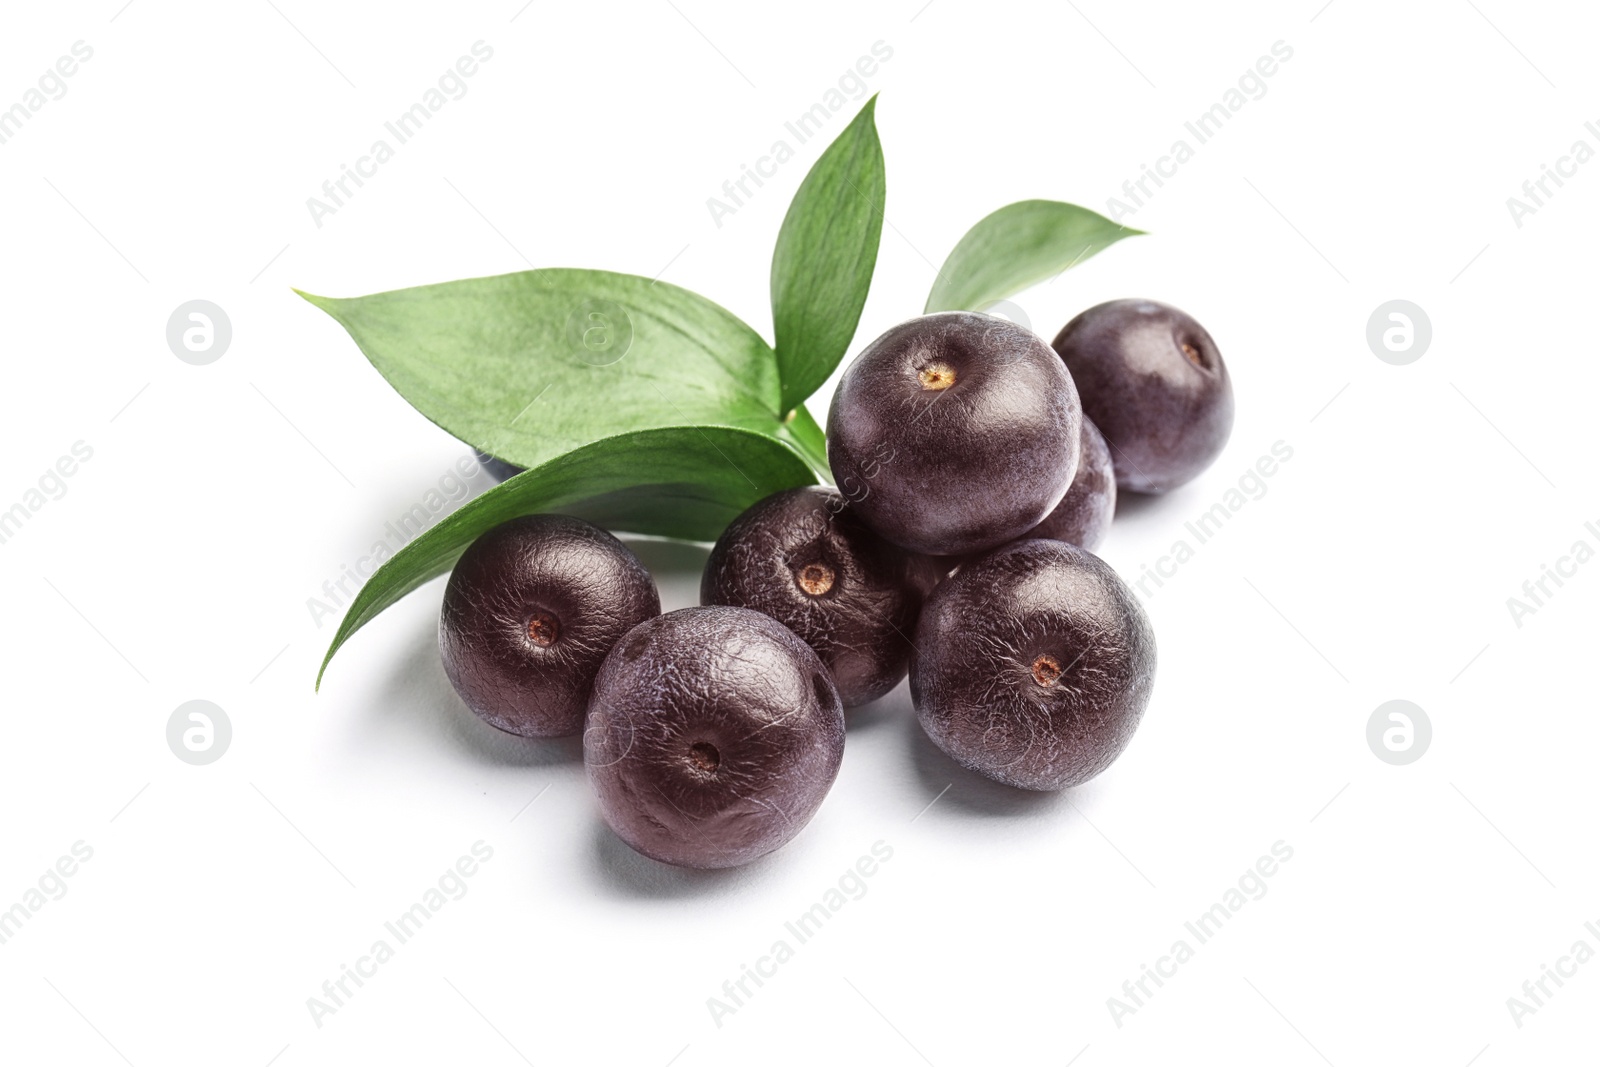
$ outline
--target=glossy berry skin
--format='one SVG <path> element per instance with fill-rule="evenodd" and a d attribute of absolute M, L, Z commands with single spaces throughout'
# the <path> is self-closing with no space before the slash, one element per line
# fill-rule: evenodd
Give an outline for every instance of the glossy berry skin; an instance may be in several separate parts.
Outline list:
<path fill-rule="evenodd" d="M 481 535 L 460 557 L 447 584 L 440 618 L 439 641 L 446 674 L 462 699 L 476 714 L 499 729 L 520 736 L 551 737 L 578 734 L 582 729 L 591 688 L 602 661 L 619 639 L 637 624 L 660 614 L 659 596 L 649 572 L 623 544 L 604 530 L 567 515 L 534 515 L 511 520 Z"/>
<path fill-rule="evenodd" d="M 892 543 L 926 555 L 957 556 L 1001 545 L 1037 525 L 1062 499 L 1077 467 L 1082 413 L 1072 380 L 1048 346 L 1031 332 L 1006 320 L 978 313 L 946 312 L 915 318 L 892 328 L 863 350 L 844 373 L 831 405 L 827 431 L 829 460 L 841 491 L 870 527 Z"/>
<path fill-rule="evenodd" d="M 923 594 L 909 554 L 874 534 L 831 488 L 808 486 L 774 493 L 748 509 L 727 528 L 709 555 L 702 579 L 701 604 L 747 607 L 777 619 L 807 643 L 828 669 L 845 708 L 865 704 L 886 694 L 906 676 L 911 640 Z"/>
<path fill-rule="evenodd" d="M 1110 766 L 1131 740 L 1151 694 L 1156 662 L 1155 636 L 1133 593 L 1106 563 L 1083 549 L 1058 541 L 1032 540 L 1014 543 L 968 564 L 940 586 L 923 608 L 911 671 L 911 692 L 921 726 L 936 745 L 960 764 L 1000 782 L 1027 790 L 1053 790 L 1083 784 Z"/>
<path fill-rule="evenodd" d="M 776 620 L 746 608 L 715 606 L 678 610 L 643 623 L 626 636 L 605 660 L 593 690 L 584 738 L 585 766 L 606 822 L 632 849 L 663 862 L 691 868 L 723 868 L 747 863 L 787 843 L 806 825 L 825 797 L 841 765 L 844 743 L 844 711 L 826 669 L 811 648 Z"/>
<path fill-rule="evenodd" d="M 1073 480 L 1061 503 L 1038 525 L 1024 535 L 1022 539 L 1045 538 L 1067 542 L 1092 551 L 1101 543 L 1110 527 L 1115 511 L 1117 485 L 1111 454 L 1104 438 L 1089 418 L 1082 419 L 1082 435 L 1079 464 Z"/>
<path fill-rule="evenodd" d="M 1119 488 L 1142 493 L 1162 493 L 1190 481 L 1216 459 L 1229 439 L 1235 414 L 1231 380 L 1215 342 L 1201 325 L 1180 309 L 1148 300 L 1126 299 L 1100 304 L 1081 313 L 1064 327 L 1053 343 L 1077 385 L 1085 414 L 1096 424 L 1110 446 Z"/>

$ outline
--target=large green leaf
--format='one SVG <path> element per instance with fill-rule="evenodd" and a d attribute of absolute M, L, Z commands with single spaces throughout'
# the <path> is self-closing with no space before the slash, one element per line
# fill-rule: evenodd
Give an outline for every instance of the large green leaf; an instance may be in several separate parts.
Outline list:
<path fill-rule="evenodd" d="M 546 269 L 411 288 L 344 300 L 300 294 L 338 320 L 388 382 L 426 417 L 465 442 L 522 467 L 534 467 L 570 450 L 616 434 L 662 426 L 713 424 L 778 435 L 782 412 L 777 365 L 772 349 L 746 324 L 716 304 L 682 288 L 637 276 L 589 270 Z"/>
<path fill-rule="evenodd" d="M 853 339 L 870 285 L 879 248 L 885 200 L 885 175 L 883 157 L 874 121 L 875 95 L 813 166 L 793 198 L 775 245 L 770 278 L 776 348 L 781 384 L 781 410 L 788 412 L 809 397 L 832 373 Z"/>
<path fill-rule="evenodd" d="M 1144 232 L 1120 225 L 1089 209 L 1062 202 L 1029 199 L 1003 207 L 978 222 L 962 237 L 941 268 L 923 312 L 954 310 L 978 311 L 1091 257 L 1117 241 Z"/>
<path fill-rule="evenodd" d="M 776 436 L 801 454 L 817 474 L 831 484 L 832 480 L 831 469 L 827 462 L 825 433 L 803 403 L 787 413 L 777 431 Z"/>
<path fill-rule="evenodd" d="M 413 589 L 449 570 L 461 553 L 482 533 L 518 515 L 555 510 L 580 515 L 609 527 L 639 533 L 703 541 L 715 540 L 729 521 L 754 502 L 771 493 L 815 481 L 807 463 L 789 447 L 765 435 L 735 428 L 712 426 L 676 426 L 645 430 L 597 440 L 524 472 L 472 500 L 417 537 L 379 567 L 360 590 L 340 624 L 318 673 L 318 686 L 330 660 L 353 633 Z"/>

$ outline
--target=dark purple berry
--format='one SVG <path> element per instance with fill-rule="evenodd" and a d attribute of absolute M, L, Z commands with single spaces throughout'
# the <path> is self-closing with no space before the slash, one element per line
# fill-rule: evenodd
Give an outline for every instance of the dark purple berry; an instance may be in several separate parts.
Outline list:
<path fill-rule="evenodd" d="M 710 554 L 702 577 L 701 604 L 745 607 L 767 614 L 792 630 L 814 650 L 827 668 L 846 708 L 864 704 L 889 692 L 906 674 L 913 631 L 923 595 L 907 553 L 877 536 L 847 507 L 841 494 L 830 488 L 811 486 L 778 492 L 753 505 L 728 526 Z"/>
<path fill-rule="evenodd" d="M 1083 549 L 1059 541 L 1031 540 L 1015 543 L 964 565 L 928 599 L 920 619 L 910 677 L 912 698 L 922 727 L 937 746 L 962 765 L 1008 785 L 1049 791 L 1084 783 L 1110 766 L 1130 741 L 1151 694 L 1156 661 L 1154 634 L 1134 595 L 1107 564 Z"/>
<path fill-rule="evenodd" d="M 828 422 L 828 458 L 842 493 L 869 526 L 894 544 L 928 555 L 960 555 L 988 549 L 1017 537 L 1039 523 L 1062 499 L 1077 467 L 1082 413 L 1072 380 L 1048 346 L 1031 332 L 1006 320 L 977 313 L 945 312 L 912 319 L 891 329 L 863 350 L 845 371 L 831 405 Z"/>
<path fill-rule="evenodd" d="M 719 868 L 747 863 L 788 842 L 806 825 L 825 797 L 841 764 L 844 742 L 844 712 L 825 667 L 808 645 L 774 619 L 749 609 L 716 606 L 684 609 L 647 621 L 627 635 L 606 660 L 594 685 L 584 737 L 585 766 L 606 822 L 630 847 L 654 859 L 684 867 Z"/>
<path fill-rule="evenodd" d="M 481 535 L 460 557 L 447 584 L 440 618 L 439 641 L 446 674 L 462 699 L 476 714 L 503 731 L 524 736 L 547 737 L 574 735 L 582 730 L 589 694 L 598 669 L 608 652 L 633 626 L 660 613 L 659 595 L 648 571 L 616 537 L 580 519 L 559 515 L 534 515 L 511 520 Z"/>
<path fill-rule="evenodd" d="M 1094 421 L 1110 447 L 1119 487 L 1136 492 L 1161 493 L 1186 483 L 1215 461 L 1228 440 L 1235 412 L 1230 378 L 1214 340 L 1198 322 L 1177 308 L 1147 300 L 1124 299 L 1101 304 L 1081 313 L 1064 327 L 1053 343 L 1077 385 L 1085 414 Z"/>
<path fill-rule="evenodd" d="M 1089 418 L 1082 419 L 1082 444 L 1077 472 L 1063 500 L 1040 524 L 1024 535 L 1022 539 L 1045 538 L 1067 542 L 1092 551 L 1100 544 L 1111 524 L 1115 510 L 1117 485 L 1111 454 L 1104 438 Z"/>
<path fill-rule="evenodd" d="M 945 580 L 960 562 L 960 557 L 933 556 L 914 553 L 908 553 L 910 577 L 914 587 L 924 601 L 941 582 Z"/>

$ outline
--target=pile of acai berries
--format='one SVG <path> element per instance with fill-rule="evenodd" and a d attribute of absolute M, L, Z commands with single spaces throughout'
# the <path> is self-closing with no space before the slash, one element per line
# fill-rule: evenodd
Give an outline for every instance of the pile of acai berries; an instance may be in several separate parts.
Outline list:
<path fill-rule="evenodd" d="M 845 709 L 880 699 L 908 675 L 918 721 L 934 743 L 962 766 L 1019 789 L 1055 790 L 1083 783 L 1107 768 L 1129 743 L 1151 695 L 1156 643 L 1144 612 L 1119 576 L 1093 553 L 1112 519 L 1118 490 L 1158 494 L 1190 480 L 1214 460 L 1230 435 L 1234 405 L 1228 374 L 1210 334 L 1184 312 L 1152 301 L 1123 300 L 1095 306 L 1068 323 L 1052 345 L 1010 321 L 968 311 L 931 314 L 895 326 L 860 353 L 842 376 L 829 413 L 826 451 L 838 488 L 812 486 L 781 491 L 754 504 L 727 527 L 706 561 L 699 606 L 663 614 L 651 574 L 615 536 L 581 519 L 544 513 L 511 520 L 476 539 L 455 566 L 444 597 L 439 638 L 446 673 L 468 707 L 498 729 L 531 738 L 582 734 L 585 765 L 606 822 L 635 850 L 666 863 L 706 869 L 744 864 L 788 842 L 808 823 L 835 779 L 844 753 Z"/>

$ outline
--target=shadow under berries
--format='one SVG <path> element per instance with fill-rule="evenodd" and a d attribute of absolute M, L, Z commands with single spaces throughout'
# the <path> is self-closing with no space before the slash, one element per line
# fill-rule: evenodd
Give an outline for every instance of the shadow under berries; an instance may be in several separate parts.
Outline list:
<path fill-rule="evenodd" d="M 644 900 L 670 900 L 714 897 L 739 893 L 783 864 L 781 849 L 741 866 L 713 869 L 700 869 L 676 866 L 652 859 L 636 851 L 611 830 L 601 818 L 593 819 L 586 858 L 587 873 L 605 889 L 620 897 Z"/>
<path fill-rule="evenodd" d="M 582 737 L 543 739 L 520 737 L 500 731 L 472 713 L 452 687 L 438 655 L 437 617 L 430 613 L 418 622 L 403 644 L 407 653 L 391 660 L 391 671 L 382 683 L 376 698 L 363 706 L 373 723 L 370 736 L 380 736 L 385 731 L 401 730 L 426 739 L 431 746 L 445 746 L 463 754 L 476 763 L 520 767 L 569 767 L 580 771 L 582 763 Z"/>
<path fill-rule="evenodd" d="M 939 807 L 956 810 L 967 816 L 992 817 L 1013 817 L 1037 815 L 1069 810 L 1067 795 L 1071 790 L 1052 791 L 1019 789 L 993 780 L 963 767 L 936 746 L 914 716 L 906 716 L 903 728 L 910 757 L 919 781 L 930 799 L 949 787 L 938 800 Z"/>

